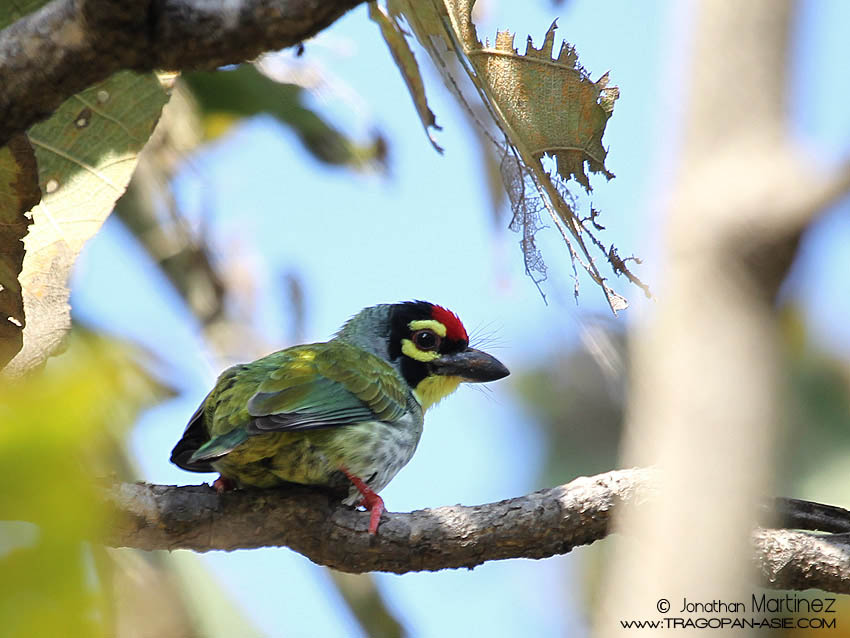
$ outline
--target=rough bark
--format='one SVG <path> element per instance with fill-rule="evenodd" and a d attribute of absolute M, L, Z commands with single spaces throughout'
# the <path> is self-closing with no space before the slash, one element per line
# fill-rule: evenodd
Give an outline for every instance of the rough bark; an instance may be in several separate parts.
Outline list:
<path fill-rule="evenodd" d="M 850 595 L 850 534 L 820 535 L 796 531 L 759 529 L 753 534 L 754 560 L 767 586 L 781 589 L 802 590 L 813 588 Z"/>
<path fill-rule="evenodd" d="M 0 32 L 0 148 L 14 133 L 23 131 L 51 114 L 65 99 L 120 70 L 129 69 L 138 71 L 192 69 L 208 69 L 251 59 L 264 52 L 296 45 L 325 28 L 362 0 L 123 0 L 54 0 L 37 11 L 19 20 Z"/>
<path fill-rule="evenodd" d="M 459 505 L 411 512 L 384 514 L 377 535 L 370 538 L 366 532 L 369 515 L 341 506 L 332 496 L 312 489 L 233 491 L 220 495 L 205 485 L 180 487 L 139 484 L 122 484 L 110 489 L 110 499 L 121 514 L 106 542 L 111 545 L 151 549 L 229 550 L 273 546 L 287 546 L 317 562 L 342 571 L 357 572 L 378 570 L 398 573 L 475 566 L 489 560 L 517 557 L 541 558 L 570 551 L 573 547 L 587 544 L 605 536 L 611 510 L 623 500 L 641 500 L 647 492 L 650 474 L 645 470 L 626 470 L 575 480 L 570 484 L 487 505 L 468 507 Z"/>
<path fill-rule="evenodd" d="M 106 541 L 108 545 L 146 549 L 188 549 L 200 552 L 286 546 L 321 564 L 346 572 L 384 571 L 401 573 L 476 566 L 490 560 L 513 558 L 542 558 L 569 552 L 575 547 L 595 542 L 607 536 L 612 515 L 622 503 L 641 504 L 657 492 L 655 474 L 648 469 L 630 469 L 577 479 L 568 484 L 500 502 L 470 507 L 460 505 L 384 515 L 377 536 L 367 535 L 368 515 L 340 505 L 331 495 L 312 489 L 234 491 L 219 495 L 207 485 L 178 487 L 142 484 L 120 484 L 108 488 L 108 498 L 118 515 Z M 850 544 L 845 533 L 829 536 L 759 528 L 753 535 L 755 561 L 765 585 L 791 589 L 815 587 L 850 594 Z M 805 503 L 797 509 L 792 501 L 782 500 L 780 521 L 808 527 L 850 530 L 850 511 Z M 825 508 L 813 517 L 811 511 L 817 507 Z"/>

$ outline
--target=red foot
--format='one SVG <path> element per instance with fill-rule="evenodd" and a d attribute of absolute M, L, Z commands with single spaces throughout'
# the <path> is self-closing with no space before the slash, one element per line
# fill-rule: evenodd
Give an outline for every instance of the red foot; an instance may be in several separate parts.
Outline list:
<path fill-rule="evenodd" d="M 368 531 L 369 535 L 376 535 L 381 516 L 385 509 L 384 503 L 380 496 L 371 489 L 358 477 L 350 473 L 342 466 L 341 470 L 360 492 L 364 497 L 360 504 L 368 509 L 370 513 L 370 519 Z"/>
<path fill-rule="evenodd" d="M 224 492 L 232 490 L 236 488 L 236 482 L 228 478 L 221 476 L 213 482 L 212 487 L 220 494 Z"/>

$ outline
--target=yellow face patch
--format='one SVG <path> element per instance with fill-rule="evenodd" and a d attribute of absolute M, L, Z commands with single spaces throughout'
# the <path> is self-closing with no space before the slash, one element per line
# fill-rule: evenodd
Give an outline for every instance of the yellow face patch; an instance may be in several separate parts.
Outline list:
<path fill-rule="evenodd" d="M 415 360 L 422 362 L 429 362 L 441 357 L 440 353 L 436 351 L 423 351 L 416 347 L 410 339 L 402 339 L 401 342 L 402 346 L 401 350 L 403 354 Z"/>
<path fill-rule="evenodd" d="M 411 331 L 429 329 L 431 330 L 442 338 L 446 338 L 447 331 L 445 325 L 436 320 L 430 319 L 426 319 L 424 320 L 415 320 L 410 322 L 408 326 Z"/>
<path fill-rule="evenodd" d="M 455 391 L 463 379 L 457 376 L 430 376 L 421 381 L 413 391 L 414 395 L 419 402 L 424 412 L 427 411 L 430 407 Z"/>

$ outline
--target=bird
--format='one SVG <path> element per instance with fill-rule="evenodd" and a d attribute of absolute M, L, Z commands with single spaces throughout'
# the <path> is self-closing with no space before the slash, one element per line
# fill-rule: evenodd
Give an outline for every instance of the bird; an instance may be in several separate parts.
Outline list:
<path fill-rule="evenodd" d="M 218 472 L 221 476 L 212 484 L 219 492 L 236 488 L 271 488 L 292 484 L 323 486 L 341 494 L 345 505 L 362 505 L 370 514 L 368 533 L 375 536 L 385 507 L 379 493 L 411 459 L 422 435 L 425 412 L 465 382 L 490 382 L 509 376 L 509 371 L 496 357 L 469 346 L 469 337 L 458 315 L 440 305 L 418 300 L 366 307 L 349 319 L 330 341 L 288 347 L 254 361 L 227 368 L 190 419 L 183 435 L 171 452 L 171 462 L 190 472 Z"/>

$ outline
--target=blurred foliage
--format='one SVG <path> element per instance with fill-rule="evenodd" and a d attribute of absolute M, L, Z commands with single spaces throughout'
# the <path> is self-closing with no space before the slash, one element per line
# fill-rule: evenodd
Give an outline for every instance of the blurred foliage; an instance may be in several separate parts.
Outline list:
<path fill-rule="evenodd" d="M 263 73 L 251 64 L 243 64 L 234 69 L 186 73 L 182 78 L 199 102 L 205 131 L 208 138 L 218 137 L 240 118 L 266 113 L 292 129 L 307 150 L 320 161 L 334 165 L 347 165 L 354 168 L 362 168 L 375 163 L 382 165 L 386 158 L 386 140 L 378 134 L 369 143 L 361 145 L 346 136 L 317 112 L 305 104 L 306 94 L 305 88 L 295 83 L 278 82 Z"/>
<path fill-rule="evenodd" d="M 514 385 L 521 403 L 542 428 L 548 441 L 549 454 L 541 480 L 548 485 L 560 484 L 579 475 L 603 472 L 617 466 L 618 449 L 628 382 L 626 374 L 628 353 L 625 335 L 611 323 L 596 321 L 583 325 L 581 343 L 554 350 L 543 361 L 518 374 Z M 782 309 L 780 325 L 784 352 L 787 389 L 782 413 L 785 417 L 786 437 L 782 444 L 777 490 L 784 495 L 799 495 L 801 488 L 829 467 L 839 462 L 850 472 L 850 364 L 818 349 L 810 342 L 803 317 L 795 306 L 787 305 Z M 839 482 L 838 487 L 846 500 L 850 495 L 850 489 Z M 800 497 L 816 499 L 825 497 L 822 493 Z"/>
<path fill-rule="evenodd" d="M 782 308 L 780 324 L 785 350 L 788 390 L 785 394 L 787 401 L 783 411 L 785 418 L 785 439 L 780 450 L 779 465 L 782 469 L 777 478 L 777 488 L 781 494 L 847 506 L 850 502 L 850 486 L 847 479 L 850 474 L 850 362 L 835 357 L 833 353 L 823 351 L 812 344 L 808 336 L 804 318 L 799 309 L 791 304 Z"/>
<path fill-rule="evenodd" d="M 374 580 L 370 574 L 351 574 L 328 569 L 326 570 L 349 609 L 354 615 L 364 632 L 366 636 L 386 638 L 403 638 L 409 634 L 397 617 L 387 606 Z"/>
<path fill-rule="evenodd" d="M 617 465 L 618 447 L 622 427 L 626 385 L 625 372 L 626 346 L 625 337 L 613 322 L 601 321 L 583 326 L 583 340 L 579 346 L 554 349 L 545 360 L 517 374 L 513 385 L 520 403 L 540 426 L 548 443 L 546 461 L 539 481 L 548 486 L 561 484 L 581 475 L 592 475 L 610 470 Z"/>
<path fill-rule="evenodd" d="M 122 438 L 140 410 L 165 394 L 165 388 L 150 379 L 132 359 L 128 347 L 89 335 L 77 335 L 66 355 L 53 359 L 42 372 L 13 382 L 7 379 L 0 391 L 0 418 L 5 426 L 0 432 L 0 480 L 6 488 L 0 494 L 0 613 L 3 636 L 42 636 L 85 637 L 115 635 L 109 624 L 110 614 L 89 541 L 96 539 L 108 521 L 98 492 L 97 477 L 108 476 L 114 468 L 116 435 Z"/>
<path fill-rule="evenodd" d="M 565 344 L 525 371 L 515 372 L 515 389 L 520 403 L 539 425 L 545 437 L 547 455 L 539 480 L 545 486 L 559 485 L 581 475 L 591 475 L 619 467 L 618 448 L 623 422 L 627 386 L 627 339 L 615 324 L 595 321 L 582 326 L 582 340 L 577 344 Z M 781 413 L 784 417 L 784 438 L 780 441 L 775 493 L 848 507 L 850 501 L 850 363 L 818 348 L 810 340 L 803 315 L 795 305 L 787 304 L 780 310 L 780 334 L 783 346 L 786 389 Z M 606 544 L 597 544 L 581 550 L 585 571 L 581 581 L 585 589 L 585 609 L 593 609 L 600 592 L 600 569 L 605 562 Z M 839 597 L 840 610 L 837 616 L 850 611 L 850 597 Z M 804 634 L 804 629 L 785 632 L 795 636 Z M 850 635 L 839 623 L 839 635 Z"/>
<path fill-rule="evenodd" d="M 219 318 L 223 312 L 225 288 L 210 246 L 204 237 L 192 232 L 189 225 L 177 206 L 171 186 L 173 176 L 185 159 L 200 146 L 203 140 L 202 126 L 197 104 L 189 90 L 178 81 L 172 91 L 171 99 L 163 110 L 162 118 L 140 156 L 138 165 L 128 188 L 116 205 L 115 213 L 132 233 L 201 322 L 207 324 Z"/>

